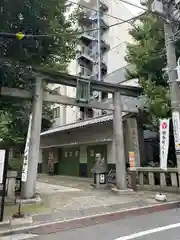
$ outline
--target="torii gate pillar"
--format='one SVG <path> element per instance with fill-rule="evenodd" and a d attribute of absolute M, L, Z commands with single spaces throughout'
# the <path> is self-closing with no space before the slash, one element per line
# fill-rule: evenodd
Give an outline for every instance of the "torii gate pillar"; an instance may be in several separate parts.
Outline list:
<path fill-rule="evenodd" d="M 115 149 L 115 155 L 114 155 L 116 158 L 116 186 L 120 189 L 126 189 L 127 187 L 126 175 L 125 156 L 124 144 L 123 129 L 122 115 L 121 96 L 120 92 L 116 91 L 113 96 L 114 105 L 114 109 L 113 128 L 114 137 Z"/>

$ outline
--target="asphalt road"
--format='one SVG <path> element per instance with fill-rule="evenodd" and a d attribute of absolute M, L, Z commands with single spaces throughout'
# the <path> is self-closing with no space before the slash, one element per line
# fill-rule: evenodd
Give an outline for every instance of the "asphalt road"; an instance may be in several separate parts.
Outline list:
<path fill-rule="evenodd" d="M 95 225 L 77 229 L 52 234 L 36 236 L 27 236 L 19 239 L 17 235 L 14 239 L 12 237 L 8 239 L 17 240 L 23 239 L 40 240 L 57 240 L 61 239 L 66 240 L 93 240 L 91 239 L 98 240 L 127 240 L 131 239 L 144 240 L 170 240 L 168 239 L 175 240 L 180 240 L 180 209 L 169 210 L 169 211 L 150 214 L 133 217 L 129 217 L 125 219 L 104 224 Z M 3 238 L 0 240 L 4 240 Z"/>

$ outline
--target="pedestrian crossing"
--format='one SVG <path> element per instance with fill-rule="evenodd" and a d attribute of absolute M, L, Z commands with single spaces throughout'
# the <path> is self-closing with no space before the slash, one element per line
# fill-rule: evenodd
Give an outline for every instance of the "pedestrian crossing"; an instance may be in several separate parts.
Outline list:
<path fill-rule="evenodd" d="M 8 236 L 0 237 L 1 240 L 20 240 L 31 239 L 37 236 L 38 235 L 32 234 L 17 234 Z"/>

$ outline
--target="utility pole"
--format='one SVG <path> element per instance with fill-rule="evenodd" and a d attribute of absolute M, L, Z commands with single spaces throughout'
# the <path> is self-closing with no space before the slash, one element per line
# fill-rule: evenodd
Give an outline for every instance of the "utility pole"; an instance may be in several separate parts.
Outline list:
<path fill-rule="evenodd" d="M 36 190 L 36 186 L 37 170 L 39 157 L 40 137 L 41 130 L 42 112 L 43 96 L 43 92 L 42 79 L 38 78 L 36 78 L 35 87 L 32 106 L 32 119 L 31 134 L 30 138 L 29 155 L 27 178 L 26 182 L 22 182 L 22 188 L 21 197 L 25 199 L 34 197 Z"/>
<path fill-rule="evenodd" d="M 97 21 L 98 35 L 98 39 L 97 44 L 98 42 L 97 46 L 98 44 L 98 79 L 99 81 L 103 80 L 101 78 L 101 31 L 100 16 L 100 0 L 97 0 Z"/>
<path fill-rule="evenodd" d="M 98 50 L 98 60 L 97 58 L 98 62 L 98 80 L 101 81 L 102 81 L 101 70 L 101 23 L 100 19 L 101 21 L 100 16 L 101 18 L 100 13 L 100 0 L 97 0 L 97 20 L 98 36 L 97 42 Z M 102 94 L 100 91 L 99 96 L 99 100 L 100 102 L 102 98 Z"/>
<path fill-rule="evenodd" d="M 171 101 L 172 113 L 173 127 L 175 143 L 176 155 L 177 164 L 178 172 L 178 178 L 180 181 L 180 155 L 179 146 L 177 146 L 178 142 L 180 144 L 179 140 L 177 136 L 179 136 L 180 128 L 180 124 L 176 124 L 180 122 L 180 89 L 178 79 L 177 70 L 177 64 L 176 51 L 174 43 L 172 41 L 172 37 L 174 33 L 173 31 L 173 27 L 174 21 L 170 19 L 172 13 L 170 13 L 171 7 L 172 2 L 170 2 L 168 7 L 164 2 L 163 8 L 165 13 L 165 16 L 167 16 L 167 19 L 164 24 L 165 42 L 166 49 L 167 63 L 167 70 L 169 82 L 170 90 Z"/>
<path fill-rule="evenodd" d="M 173 1 L 168 1 L 160 0 L 162 1 L 157 0 L 153 0 L 151 4 L 151 9 L 152 11 L 157 13 L 163 17 L 165 22 L 164 23 L 165 45 L 166 49 L 167 65 L 167 71 L 169 82 L 171 100 L 172 114 L 173 126 L 175 143 L 176 153 L 177 165 L 178 169 L 179 179 L 180 181 L 180 147 L 177 145 L 180 145 L 180 133 L 179 135 L 180 129 L 180 90 L 177 72 L 177 63 L 175 47 L 174 43 L 172 42 L 173 32 L 173 25 L 175 21 L 172 11 L 172 8 L 174 8 Z M 175 7 L 180 3 L 179 2 L 178 0 L 174 1 Z M 145 4 L 149 3 L 147 2 L 147 0 Z M 177 6 L 177 11 L 179 11 Z"/>
<path fill-rule="evenodd" d="M 167 67 L 169 82 L 171 99 L 172 113 L 172 119 L 175 112 L 176 115 L 176 112 L 178 116 L 180 119 L 180 89 L 179 84 L 177 80 L 177 73 L 176 69 L 177 65 L 177 61 L 176 57 L 175 48 L 174 44 L 171 42 L 171 38 L 173 35 L 173 33 L 172 24 L 168 23 L 164 23 L 165 41 L 166 47 L 167 63 Z M 176 151 L 176 157 L 177 161 L 178 173 L 180 174 L 180 155 L 179 151 Z M 174 125 L 174 120 L 173 122 L 174 138 L 177 131 L 180 131 L 180 129 L 176 129 L 176 125 Z M 179 176 L 180 179 L 180 175 Z"/>

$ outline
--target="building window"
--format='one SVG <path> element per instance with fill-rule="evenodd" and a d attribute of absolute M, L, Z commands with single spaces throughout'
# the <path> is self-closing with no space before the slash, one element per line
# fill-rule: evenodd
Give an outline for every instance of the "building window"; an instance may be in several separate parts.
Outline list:
<path fill-rule="evenodd" d="M 89 108 L 88 107 L 86 114 L 87 114 L 87 118 L 93 118 L 93 110 Z"/>
<path fill-rule="evenodd" d="M 88 108 L 80 107 L 80 120 L 85 120 L 86 119 L 93 118 L 94 113 L 92 109 L 90 108 Z"/>
<path fill-rule="evenodd" d="M 52 110 L 53 111 L 53 115 L 54 119 L 61 117 L 60 116 L 60 107 L 57 107 Z"/>
<path fill-rule="evenodd" d="M 104 100 L 108 99 L 108 93 L 106 92 L 102 92 L 102 100 Z"/>

